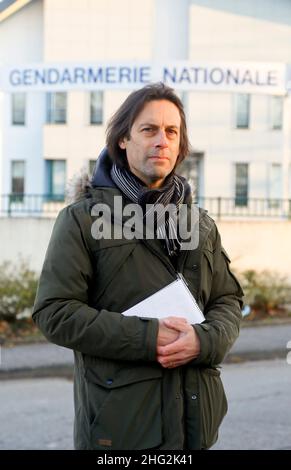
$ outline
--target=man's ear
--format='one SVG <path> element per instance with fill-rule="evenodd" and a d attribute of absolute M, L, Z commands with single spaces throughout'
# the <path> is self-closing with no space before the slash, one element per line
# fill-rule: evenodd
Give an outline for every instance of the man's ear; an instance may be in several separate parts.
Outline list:
<path fill-rule="evenodd" d="M 125 137 L 119 141 L 119 147 L 122 149 L 126 149 L 126 144 L 127 140 Z"/>

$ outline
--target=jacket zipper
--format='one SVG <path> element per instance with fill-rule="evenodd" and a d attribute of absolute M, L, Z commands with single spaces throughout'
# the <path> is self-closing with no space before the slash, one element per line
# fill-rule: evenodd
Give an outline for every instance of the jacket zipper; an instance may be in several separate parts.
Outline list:
<path fill-rule="evenodd" d="M 182 273 L 177 271 L 176 269 L 161 256 L 159 252 L 158 252 L 151 246 L 142 240 L 145 244 L 150 250 L 150 251 L 158 257 L 167 269 L 176 279 L 181 279 L 183 283 L 184 282 L 186 287 L 192 295 L 192 294 L 188 287 L 188 284 Z M 184 377 L 183 373 L 182 368 L 179 368 L 178 372 L 179 378 L 179 388 L 178 392 L 181 396 L 183 413 L 182 411 L 182 427 L 184 435 L 183 436 L 183 446 L 184 448 L 186 444 L 186 440 L 185 417 L 185 403 L 183 387 L 184 383 Z M 182 268 L 184 264 L 184 262 L 181 267 Z M 185 262 L 185 258 L 184 261 Z"/>

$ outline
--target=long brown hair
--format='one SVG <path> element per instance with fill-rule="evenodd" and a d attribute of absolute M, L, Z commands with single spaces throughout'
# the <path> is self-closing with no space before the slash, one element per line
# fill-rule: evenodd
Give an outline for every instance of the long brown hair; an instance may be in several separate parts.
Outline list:
<path fill-rule="evenodd" d="M 144 107 L 146 103 L 156 100 L 167 100 L 173 103 L 179 110 L 181 120 L 180 137 L 180 144 L 179 153 L 175 167 L 181 163 L 190 152 L 190 145 L 188 137 L 185 114 L 183 105 L 179 97 L 175 94 L 173 89 L 160 82 L 161 83 L 151 84 L 131 93 L 116 112 L 111 118 L 108 124 L 106 132 L 106 143 L 109 154 L 113 161 L 120 166 L 127 166 L 126 150 L 120 148 L 119 143 L 124 138 L 130 139 L 130 132 L 134 122 Z"/>

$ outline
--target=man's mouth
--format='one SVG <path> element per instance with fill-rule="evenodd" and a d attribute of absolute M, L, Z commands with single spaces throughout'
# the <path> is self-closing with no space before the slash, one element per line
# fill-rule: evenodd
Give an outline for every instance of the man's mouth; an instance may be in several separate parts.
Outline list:
<path fill-rule="evenodd" d="M 162 155 L 153 155 L 148 157 L 151 159 L 166 160 L 170 159 L 166 156 Z"/>

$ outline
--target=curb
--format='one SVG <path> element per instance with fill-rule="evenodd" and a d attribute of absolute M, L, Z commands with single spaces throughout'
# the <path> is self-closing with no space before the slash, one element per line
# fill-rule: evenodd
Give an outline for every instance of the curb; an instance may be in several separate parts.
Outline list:
<path fill-rule="evenodd" d="M 232 353 L 226 356 L 222 364 L 227 364 L 244 362 L 253 361 L 258 361 L 278 359 L 282 359 L 286 358 L 286 350 L 276 349 L 277 350 L 263 351 L 251 351 Z"/>
<path fill-rule="evenodd" d="M 4 370 L 0 370 L 0 380 L 43 378 L 64 378 L 69 380 L 73 380 L 74 372 L 74 364 L 59 364 L 57 365 L 49 365 L 40 367 Z M 251 361 L 271 360 L 276 359 L 282 359 L 286 358 L 286 350 L 273 350 L 271 351 L 250 351 L 246 352 L 229 354 L 225 359 L 222 364 L 236 364 Z"/>
<path fill-rule="evenodd" d="M 31 368 L 15 369 L 5 370 L 0 370 L 0 380 L 22 379 L 41 378 L 65 378 L 69 380 L 73 380 L 74 370 L 74 365 L 63 364 L 65 365 L 54 365 L 46 366 Z"/>

